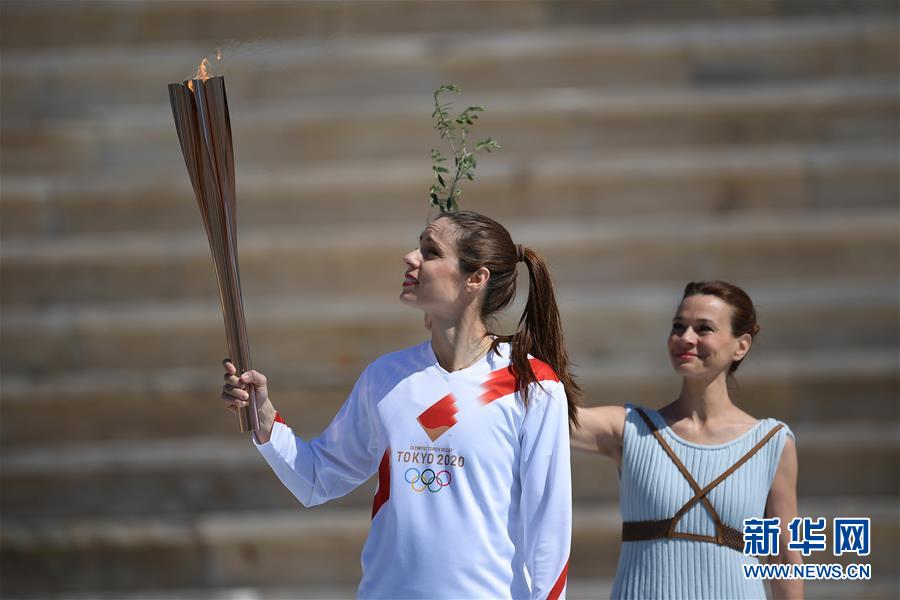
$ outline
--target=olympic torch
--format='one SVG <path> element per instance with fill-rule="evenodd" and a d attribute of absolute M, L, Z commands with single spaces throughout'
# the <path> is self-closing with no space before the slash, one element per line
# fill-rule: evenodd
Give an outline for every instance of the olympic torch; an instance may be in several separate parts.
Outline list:
<path fill-rule="evenodd" d="M 231 128 L 223 76 L 208 76 L 204 58 L 195 78 L 179 83 L 169 84 L 168 88 L 176 129 L 192 186 L 201 214 L 208 239 L 217 277 L 220 302 L 224 318 L 229 357 L 240 374 L 252 368 L 241 294 L 236 237 L 236 203 L 234 166 Z M 259 426 L 255 388 L 249 388 L 249 406 L 238 410 L 241 432 L 258 430 Z"/>

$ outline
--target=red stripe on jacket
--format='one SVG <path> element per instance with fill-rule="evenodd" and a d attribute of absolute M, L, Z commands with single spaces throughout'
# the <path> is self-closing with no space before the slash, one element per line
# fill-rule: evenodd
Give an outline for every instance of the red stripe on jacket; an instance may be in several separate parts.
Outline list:
<path fill-rule="evenodd" d="M 566 562 L 559 577 L 548 595 L 548 600 L 558 600 L 566 584 L 567 578 L 568 561 Z"/>
<path fill-rule="evenodd" d="M 388 500 L 390 496 L 390 449 L 385 451 L 379 466 L 378 473 L 379 478 L 378 489 L 373 499 L 372 516 L 373 520 L 380 509 Z"/>
<path fill-rule="evenodd" d="M 486 391 L 480 397 L 483 403 L 487 404 L 504 396 L 514 393 L 516 389 L 515 374 L 511 365 L 488 374 L 488 380 L 482 384 Z M 560 381 L 558 376 L 550 365 L 536 358 L 531 358 L 529 363 L 537 381 Z"/>

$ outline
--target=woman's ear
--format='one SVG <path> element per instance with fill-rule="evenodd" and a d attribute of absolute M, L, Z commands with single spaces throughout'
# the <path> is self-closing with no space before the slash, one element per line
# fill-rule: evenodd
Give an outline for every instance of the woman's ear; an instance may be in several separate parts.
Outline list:
<path fill-rule="evenodd" d="M 738 344 L 737 348 L 732 359 L 735 361 L 743 359 L 749 351 L 752 344 L 752 337 L 749 333 L 745 333 L 737 338 Z"/>
<path fill-rule="evenodd" d="M 473 293 L 478 293 L 485 289 L 490 278 L 490 271 L 485 267 L 481 267 L 468 275 L 466 279 L 466 290 Z"/>

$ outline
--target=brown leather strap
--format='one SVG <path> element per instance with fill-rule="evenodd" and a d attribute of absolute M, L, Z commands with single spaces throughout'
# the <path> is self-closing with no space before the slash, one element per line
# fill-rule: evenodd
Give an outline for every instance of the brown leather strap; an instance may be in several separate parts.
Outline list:
<path fill-rule="evenodd" d="M 744 541 L 743 532 L 724 524 L 723 529 L 723 545 L 732 548 L 739 552 L 743 553 L 744 549 Z"/>
<path fill-rule="evenodd" d="M 755 455 L 784 425 L 779 423 L 771 430 L 751 449 L 730 467 L 702 489 L 659 432 L 657 426 L 641 408 L 635 408 L 658 442 L 696 493 L 676 514 L 673 518 L 654 521 L 624 522 L 622 537 L 623 541 L 634 541 L 646 539 L 669 538 L 680 538 L 711 542 L 743 551 L 743 533 L 723 523 L 707 497 L 708 493 Z M 679 532 L 675 531 L 677 524 L 688 510 L 699 501 L 703 503 L 714 522 L 716 531 L 715 537 Z"/>
<path fill-rule="evenodd" d="M 622 541 L 637 541 L 651 539 L 666 538 L 671 519 L 663 519 L 661 520 L 635 521 L 629 521 L 623 522 L 622 533 Z"/>
<path fill-rule="evenodd" d="M 706 496 L 701 494 L 702 491 L 700 486 L 659 432 L 657 426 L 641 408 L 636 408 L 639 414 L 645 422 L 657 441 L 661 446 L 679 470 L 695 493 L 694 499 L 699 496 L 714 522 L 717 533 L 717 535 L 723 525 L 716 511 L 709 501 Z M 677 513 L 672 519 L 669 526 L 668 535 L 670 536 L 675 533 L 675 528 L 682 515 Z"/>
<path fill-rule="evenodd" d="M 622 541 L 638 541 L 654 539 L 687 539 L 708 542 L 732 548 L 739 552 L 743 552 L 744 542 L 743 533 L 727 525 L 723 525 L 721 541 L 718 537 L 679 532 L 674 532 L 670 535 L 668 531 L 673 519 L 665 519 L 656 521 L 638 521 L 624 522 L 622 529 Z"/>
<path fill-rule="evenodd" d="M 679 510 L 673 518 L 677 521 L 699 500 L 706 498 L 707 494 L 756 454 L 784 425 L 779 423 L 774 427 L 752 448 L 728 469 L 721 474 L 701 490 Z M 705 501 L 704 505 L 709 505 Z"/>

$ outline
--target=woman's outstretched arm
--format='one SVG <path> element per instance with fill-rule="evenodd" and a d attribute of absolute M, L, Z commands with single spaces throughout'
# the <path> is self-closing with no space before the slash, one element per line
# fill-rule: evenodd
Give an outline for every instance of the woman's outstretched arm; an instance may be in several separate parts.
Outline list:
<path fill-rule="evenodd" d="M 613 459 L 617 465 L 621 463 L 623 434 L 626 413 L 625 406 L 611 406 L 583 407 L 578 408 L 578 417 L 579 427 L 571 432 L 570 438 L 572 447 L 579 450 L 605 455 Z"/>

